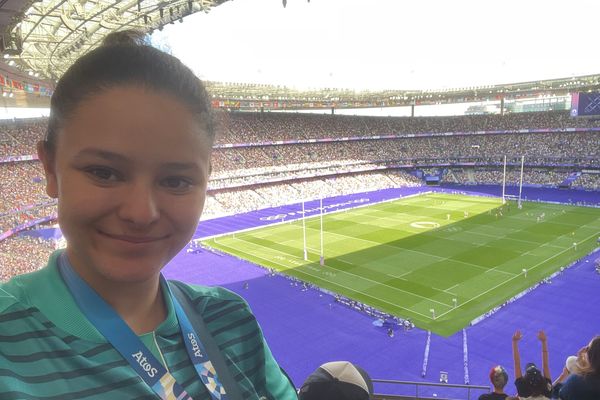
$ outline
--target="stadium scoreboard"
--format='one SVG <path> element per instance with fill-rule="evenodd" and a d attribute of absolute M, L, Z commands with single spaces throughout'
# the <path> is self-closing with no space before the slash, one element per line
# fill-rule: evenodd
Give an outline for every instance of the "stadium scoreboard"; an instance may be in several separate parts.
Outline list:
<path fill-rule="evenodd" d="M 571 111 L 570 115 L 573 117 L 595 117 L 600 118 L 600 92 L 580 92 L 572 94 L 571 107 Z"/>

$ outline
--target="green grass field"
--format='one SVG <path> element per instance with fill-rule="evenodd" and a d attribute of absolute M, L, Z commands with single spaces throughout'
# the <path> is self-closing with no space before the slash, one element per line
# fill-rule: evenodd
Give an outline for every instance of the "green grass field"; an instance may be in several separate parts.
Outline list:
<path fill-rule="evenodd" d="M 319 265 L 320 246 L 319 217 L 306 218 L 308 261 L 303 258 L 303 229 L 301 220 L 256 229 L 204 241 L 207 245 L 295 277 L 398 316 L 411 319 L 417 326 L 447 336 L 465 327 L 469 322 L 592 250 L 600 233 L 600 209 L 541 203 L 524 202 L 522 209 L 517 209 L 516 204 L 502 205 L 498 198 L 443 194 L 428 194 L 325 215 L 323 225 L 325 266 Z"/>

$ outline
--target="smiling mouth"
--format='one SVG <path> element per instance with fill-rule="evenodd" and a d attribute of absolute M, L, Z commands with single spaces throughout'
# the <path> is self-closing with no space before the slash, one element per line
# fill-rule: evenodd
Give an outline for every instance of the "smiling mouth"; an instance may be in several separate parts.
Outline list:
<path fill-rule="evenodd" d="M 131 243 L 138 244 L 149 243 L 159 241 L 166 238 L 168 236 L 153 237 L 155 236 L 140 236 L 120 235 L 116 235 L 107 233 L 102 231 L 98 231 L 99 233 L 112 239 L 123 241 Z"/>

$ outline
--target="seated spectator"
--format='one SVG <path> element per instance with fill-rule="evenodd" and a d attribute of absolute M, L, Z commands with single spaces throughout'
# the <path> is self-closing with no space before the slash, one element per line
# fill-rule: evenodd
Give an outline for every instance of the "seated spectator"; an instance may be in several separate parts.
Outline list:
<path fill-rule="evenodd" d="M 572 374 L 580 374 L 583 369 L 588 365 L 587 358 L 587 346 L 580 349 L 577 356 L 570 356 L 566 359 L 564 368 L 561 374 L 555 381 L 553 385 L 553 398 L 558 398 L 558 392 L 562 386 L 565 380 Z"/>
<path fill-rule="evenodd" d="M 588 346 L 584 347 L 580 352 L 584 361 L 579 363 L 582 364 L 577 373 L 569 373 L 568 377 L 558 392 L 561 400 L 596 400 L 600 399 L 600 336 L 596 336 L 591 341 Z"/>
<path fill-rule="evenodd" d="M 373 385 L 370 377 L 362 368 L 346 361 L 337 361 L 323 364 L 308 377 L 299 391 L 299 400 L 367 400 L 372 399 L 373 393 Z"/>
<path fill-rule="evenodd" d="M 514 334 L 512 340 L 513 355 L 516 381 L 515 379 L 515 384 L 520 400 L 537 400 L 550 399 L 552 388 L 551 374 L 550 374 L 547 342 L 547 338 L 544 331 L 539 331 L 537 336 L 542 345 L 542 365 L 543 373 L 532 363 L 528 363 L 524 375 L 522 373 L 518 343 L 522 338 L 522 333 L 518 329 Z"/>
<path fill-rule="evenodd" d="M 508 381 L 508 374 L 503 367 L 499 365 L 491 369 L 489 376 L 492 384 L 495 390 L 491 393 L 482 394 L 479 398 L 479 400 L 504 400 L 509 396 L 504 392 L 504 388 Z"/>

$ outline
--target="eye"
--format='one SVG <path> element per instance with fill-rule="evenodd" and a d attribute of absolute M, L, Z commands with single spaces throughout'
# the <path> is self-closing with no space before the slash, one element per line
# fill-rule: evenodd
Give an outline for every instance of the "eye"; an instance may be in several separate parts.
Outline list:
<path fill-rule="evenodd" d="M 168 177 L 162 180 L 161 183 L 162 186 L 170 190 L 182 192 L 188 190 L 193 184 L 192 180 L 185 177 L 174 176 L 172 177 Z"/>
<path fill-rule="evenodd" d="M 97 166 L 91 166 L 93 167 L 86 168 L 85 171 L 87 173 L 95 179 L 99 181 L 117 181 L 121 179 L 120 174 L 116 171 L 112 169 L 107 167 Z"/>

